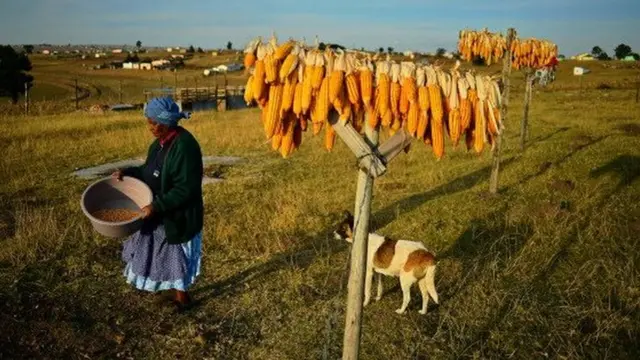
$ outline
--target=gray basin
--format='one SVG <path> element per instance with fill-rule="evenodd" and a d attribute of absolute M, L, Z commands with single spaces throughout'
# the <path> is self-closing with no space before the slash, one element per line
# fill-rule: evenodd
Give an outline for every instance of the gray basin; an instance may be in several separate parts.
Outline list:
<path fill-rule="evenodd" d="M 91 215 L 96 211 L 106 209 L 128 209 L 137 211 L 151 203 L 153 199 L 152 191 L 145 183 L 135 178 L 126 176 L 120 181 L 110 176 L 99 180 L 89 185 L 82 194 L 81 203 L 81 207 L 83 212 L 91 222 L 94 229 L 99 233 L 105 236 L 115 238 L 128 236 L 139 230 L 142 226 L 142 219 L 138 217 L 127 221 L 117 222 L 106 222 Z"/>

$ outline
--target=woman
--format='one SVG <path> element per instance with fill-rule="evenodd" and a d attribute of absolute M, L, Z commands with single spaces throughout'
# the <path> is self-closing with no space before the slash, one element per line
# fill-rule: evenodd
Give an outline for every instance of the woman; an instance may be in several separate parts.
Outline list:
<path fill-rule="evenodd" d="M 156 139 L 150 146 L 145 163 L 141 166 L 118 170 L 112 175 L 120 180 L 124 176 L 132 176 L 145 182 L 153 191 L 154 201 L 142 209 L 144 222 L 141 230 L 130 236 L 124 244 L 122 258 L 126 264 L 124 274 L 128 283 L 134 285 L 137 289 L 153 292 L 174 289 L 174 301 L 178 307 L 188 306 L 191 300 L 186 288 L 192 285 L 200 271 L 201 245 L 203 221 L 203 210 L 202 188 L 203 166 L 200 146 L 192 134 L 177 124 L 182 118 L 189 118 L 189 114 L 181 112 L 175 102 L 169 98 L 154 98 L 148 103 L 144 112 L 149 129 Z"/>

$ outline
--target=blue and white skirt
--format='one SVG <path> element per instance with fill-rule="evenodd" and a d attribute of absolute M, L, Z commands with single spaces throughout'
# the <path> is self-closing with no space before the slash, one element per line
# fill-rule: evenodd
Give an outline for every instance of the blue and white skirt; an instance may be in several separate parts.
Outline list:
<path fill-rule="evenodd" d="M 172 289 L 184 291 L 195 282 L 196 277 L 200 274 L 202 247 L 202 231 L 185 243 L 179 244 L 167 244 L 164 226 L 160 224 L 156 226 L 147 226 L 132 235 L 124 242 L 123 247 L 122 259 L 126 264 L 123 274 L 129 284 L 133 285 L 138 289 L 153 292 Z"/>

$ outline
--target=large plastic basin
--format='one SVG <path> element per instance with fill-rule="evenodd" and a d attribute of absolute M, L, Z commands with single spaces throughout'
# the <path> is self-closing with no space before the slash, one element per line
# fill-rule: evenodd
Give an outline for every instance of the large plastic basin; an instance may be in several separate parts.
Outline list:
<path fill-rule="evenodd" d="M 126 237 L 138 231 L 142 226 L 143 221 L 139 216 L 130 220 L 118 222 L 109 222 L 96 218 L 91 214 L 99 210 L 116 209 L 126 209 L 138 211 L 143 207 L 149 205 L 153 199 L 153 195 L 151 190 L 144 182 L 132 177 L 124 176 L 121 182 L 111 176 L 101 179 L 89 185 L 82 194 L 81 203 L 82 210 L 85 215 L 90 221 L 94 229 L 99 233 L 108 237 Z"/>

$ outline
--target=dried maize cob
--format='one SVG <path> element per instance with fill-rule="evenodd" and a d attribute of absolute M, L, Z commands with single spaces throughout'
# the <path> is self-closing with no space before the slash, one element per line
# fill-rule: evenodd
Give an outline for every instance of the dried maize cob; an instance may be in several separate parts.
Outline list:
<path fill-rule="evenodd" d="M 293 40 L 290 39 L 279 46 L 276 49 L 274 53 L 274 58 L 276 61 L 280 61 L 285 59 L 293 50 L 296 44 Z"/>
<path fill-rule="evenodd" d="M 283 87 L 283 96 L 281 108 L 281 111 L 283 114 L 287 112 L 292 109 L 293 104 L 295 95 L 295 87 L 296 89 L 298 75 L 295 73 L 285 79 Z"/>
<path fill-rule="evenodd" d="M 335 131 L 332 126 L 328 125 L 325 128 L 325 134 L 324 143 L 326 150 L 330 152 L 333 148 L 335 143 L 336 134 Z"/>
<path fill-rule="evenodd" d="M 325 77 L 322 82 L 316 100 L 315 105 L 317 109 L 317 117 L 316 121 L 323 122 L 327 121 L 331 104 L 329 101 L 329 77 Z"/>
<path fill-rule="evenodd" d="M 343 87 L 346 68 L 345 52 L 341 51 L 335 61 L 334 67 L 330 70 L 329 97 L 329 101 L 332 102 L 339 96 L 341 91 Z"/>
<path fill-rule="evenodd" d="M 287 77 L 295 71 L 298 65 L 300 58 L 299 54 L 301 50 L 298 44 L 295 44 L 293 48 L 286 57 L 282 63 L 279 70 L 279 78 L 281 82 L 284 82 Z"/>
<path fill-rule="evenodd" d="M 246 103 L 248 107 L 254 100 L 253 91 L 253 75 L 250 75 L 247 80 L 244 91 L 244 95 L 243 95 L 245 103 Z"/>
<path fill-rule="evenodd" d="M 266 74 L 265 69 L 264 58 L 266 54 L 266 50 L 265 45 L 260 45 L 257 50 L 257 59 L 255 65 L 255 70 L 253 76 L 253 95 L 255 100 L 259 100 L 267 95 L 265 80 L 266 80 Z"/>
<path fill-rule="evenodd" d="M 429 123 L 429 116 L 427 111 L 419 110 L 418 115 L 418 123 L 416 131 L 416 138 L 424 140 Z"/>
<path fill-rule="evenodd" d="M 293 148 L 294 136 L 294 130 L 297 120 L 292 112 L 288 112 L 282 122 L 282 142 L 280 146 L 280 152 L 283 158 L 287 158 L 291 152 Z"/>
<path fill-rule="evenodd" d="M 407 116 L 407 129 L 412 137 L 417 137 L 417 132 L 419 120 L 419 111 L 420 113 L 418 102 L 413 101 L 409 106 L 410 106 Z"/>
<path fill-rule="evenodd" d="M 266 122 L 264 126 L 267 139 L 271 138 L 281 122 L 281 112 L 280 112 L 282 101 L 284 86 L 281 84 L 275 84 L 270 86 L 269 91 L 269 100 L 268 104 Z"/>
<path fill-rule="evenodd" d="M 313 76 L 315 71 L 314 66 L 315 66 L 316 52 L 307 52 L 305 59 L 305 64 L 304 68 L 302 93 L 301 104 L 302 113 L 305 113 L 309 111 L 312 99 L 312 90 Z"/>
<path fill-rule="evenodd" d="M 376 88 L 377 92 L 374 106 L 378 109 L 378 113 L 381 117 L 385 115 L 390 108 L 391 81 L 390 74 L 390 63 L 387 61 L 380 61 L 376 69 Z"/>
<path fill-rule="evenodd" d="M 351 55 L 347 59 L 347 69 L 345 72 L 345 85 L 348 98 L 350 103 L 357 109 L 360 107 L 360 102 L 361 100 L 359 87 L 359 83 L 355 69 L 355 60 Z"/>
<path fill-rule="evenodd" d="M 243 61 L 245 69 L 249 69 L 254 65 L 257 58 L 256 52 L 258 47 L 262 41 L 261 36 L 248 43 L 244 50 L 245 56 Z"/>
<path fill-rule="evenodd" d="M 373 66 L 368 58 L 366 59 L 363 65 L 359 69 L 359 76 L 360 90 L 362 97 L 362 101 L 366 110 L 373 106 L 372 100 L 373 98 Z"/>
<path fill-rule="evenodd" d="M 325 76 L 325 59 L 322 53 L 317 52 L 315 59 L 315 63 L 313 67 L 312 82 L 312 89 L 319 90 Z"/>

